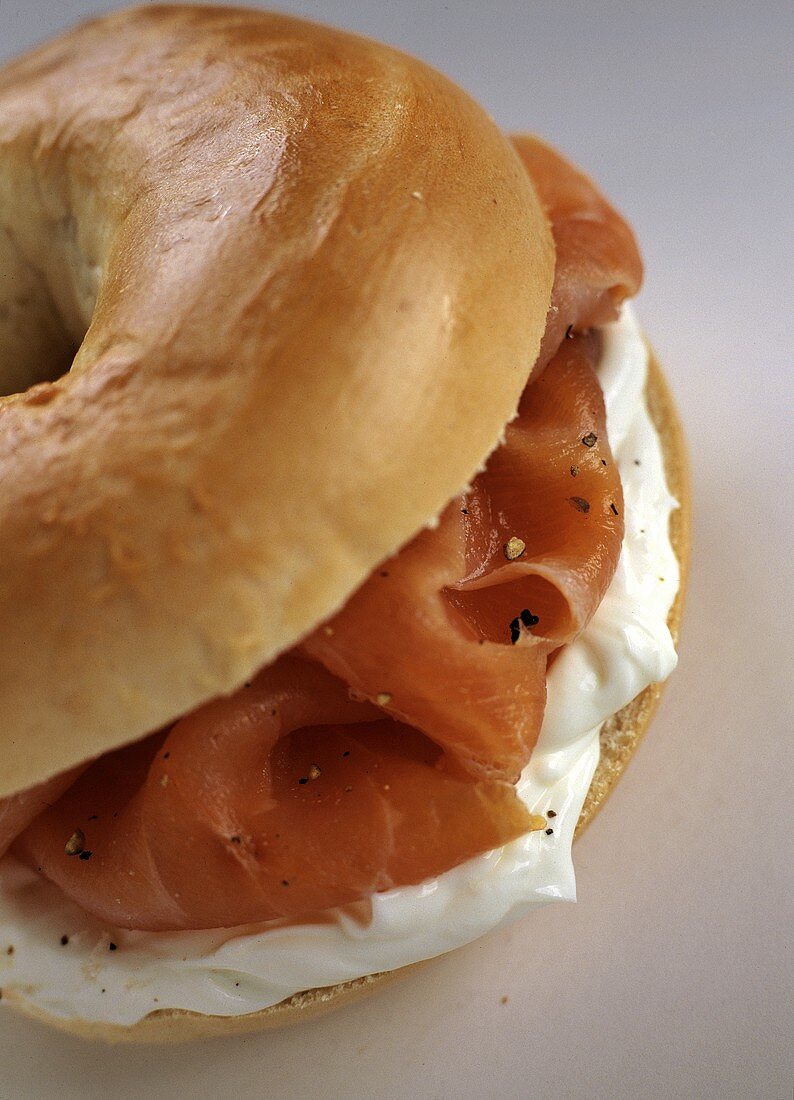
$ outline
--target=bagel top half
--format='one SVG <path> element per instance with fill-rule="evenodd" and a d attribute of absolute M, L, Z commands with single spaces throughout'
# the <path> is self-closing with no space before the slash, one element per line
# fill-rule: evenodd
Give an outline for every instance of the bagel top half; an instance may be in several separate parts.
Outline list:
<path fill-rule="evenodd" d="M 555 255 L 550 232 L 526 172 L 501 132 L 465 94 L 433 70 L 393 50 L 346 34 L 269 13 L 222 8 L 146 7 L 86 24 L 0 70 L 0 393 L 0 651 L 0 797 L 141 736 L 239 683 L 336 610 L 377 564 L 431 520 L 480 467 L 511 419 L 539 348 L 551 291 Z"/>

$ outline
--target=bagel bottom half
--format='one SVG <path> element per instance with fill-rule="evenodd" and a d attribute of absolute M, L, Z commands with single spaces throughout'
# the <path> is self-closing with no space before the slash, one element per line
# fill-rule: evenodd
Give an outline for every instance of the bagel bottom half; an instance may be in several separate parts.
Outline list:
<path fill-rule="evenodd" d="M 84 1038 L 108 1042 L 149 1043 L 178 1042 L 196 1038 L 238 1034 L 284 1026 L 317 1016 L 331 1009 L 354 1002 L 423 964 L 417 963 L 398 970 L 374 974 L 329 987 L 303 991 L 275 1005 L 253 1013 L 233 1017 L 205 1015 L 178 1009 L 158 1009 L 131 1026 L 56 1017 L 27 1002 L 18 992 L 10 989 L 3 999 L 28 1016 Z M 646 389 L 647 406 L 660 439 L 668 486 L 680 505 L 670 518 L 670 539 L 680 566 L 680 586 L 667 622 L 677 646 L 689 558 L 691 501 L 688 465 L 682 428 L 661 368 L 651 354 Z M 657 707 L 664 684 L 651 684 L 604 724 L 600 736 L 600 758 L 574 834 L 580 836 L 604 804 L 643 737 Z"/>

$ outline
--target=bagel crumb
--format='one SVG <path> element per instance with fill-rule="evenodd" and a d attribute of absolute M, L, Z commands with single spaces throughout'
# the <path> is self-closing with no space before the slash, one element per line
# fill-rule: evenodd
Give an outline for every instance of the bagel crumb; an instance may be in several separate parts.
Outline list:
<path fill-rule="evenodd" d="M 578 476 L 579 472 L 579 467 L 576 465 L 571 465 L 570 470 L 570 474 L 574 477 Z"/>
<path fill-rule="evenodd" d="M 512 536 L 503 547 L 503 552 L 508 561 L 512 561 L 520 557 L 525 552 L 526 544 L 522 539 L 516 536 Z"/>
<path fill-rule="evenodd" d="M 547 817 L 552 818 L 556 817 L 557 813 L 553 809 L 549 809 L 547 812 Z"/>
<path fill-rule="evenodd" d="M 380 692 L 376 697 L 376 701 L 379 706 L 387 706 L 391 702 L 392 698 L 391 693 L 387 692 Z"/>
<path fill-rule="evenodd" d="M 323 626 L 323 634 L 330 637 L 334 634 L 334 629 L 330 626 Z"/>
<path fill-rule="evenodd" d="M 509 999 L 508 995 L 503 995 L 500 1000 L 500 1004 L 504 1005 L 508 1003 Z"/>
<path fill-rule="evenodd" d="M 68 856 L 73 856 L 78 855 L 83 852 L 85 843 L 85 835 L 82 830 L 78 828 L 73 833 L 66 842 L 64 850 Z"/>
<path fill-rule="evenodd" d="M 7 948 L 6 954 L 9 956 L 13 955 L 15 949 L 13 945 L 9 945 Z"/>
<path fill-rule="evenodd" d="M 322 769 L 316 764 L 312 764 L 308 771 L 308 776 L 309 780 L 315 780 L 319 778 L 322 773 Z"/>

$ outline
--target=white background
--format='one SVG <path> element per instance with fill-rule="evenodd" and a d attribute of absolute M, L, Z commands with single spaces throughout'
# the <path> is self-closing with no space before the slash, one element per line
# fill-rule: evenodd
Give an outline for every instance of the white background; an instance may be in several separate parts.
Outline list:
<path fill-rule="evenodd" d="M 643 246 L 648 272 L 639 310 L 675 388 L 689 433 L 695 479 L 695 555 L 680 663 L 652 731 L 600 819 L 576 847 L 580 903 L 546 909 L 397 983 L 370 1001 L 290 1031 L 166 1050 L 105 1050 L 60 1037 L 8 1014 L 0 1016 L 0 1098 L 74 1097 L 469 1098 L 789 1098 L 792 1091 L 792 774 L 793 463 L 792 307 L 794 303 L 792 229 L 794 8 L 789 4 L 488 2 L 279 0 L 281 8 L 357 29 L 418 54 L 458 79 L 508 128 L 535 128 L 588 168 L 630 218 Z M 0 0 L 0 55 L 7 56 L 104 5 L 85 0 Z"/>

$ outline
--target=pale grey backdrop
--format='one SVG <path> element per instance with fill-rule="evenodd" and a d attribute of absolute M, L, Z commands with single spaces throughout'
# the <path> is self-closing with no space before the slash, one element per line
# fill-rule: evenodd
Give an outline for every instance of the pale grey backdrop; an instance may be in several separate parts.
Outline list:
<path fill-rule="evenodd" d="M 601 818 L 577 847 L 580 904 L 546 910 L 408 978 L 370 1002 L 290 1032 L 161 1052 L 96 1051 L 4 1015 L 0 1020 L 0 1097 L 62 1097 L 491 1098 L 787 1098 L 792 1089 L 791 840 L 792 711 L 790 689 L 792 634 L 792 306 L 794 302 L 792 230 L 794 6 L 787 4 L 415 2 L 283 2 L 274 6 L 374 35 L 426 58 L 461 82 L 507 127 L 537 129 L 588 167 L 636 226 L 648 265 L 640 311 L 676 389 L 690 436 L 696 488 L 695 563 L 679 669 L 648 740 Z M 85 0 L 0 0 L 0 55 L 7 56 L 77 19 L 110 6 Z"/>

